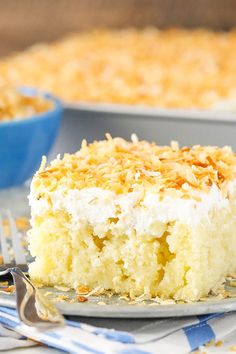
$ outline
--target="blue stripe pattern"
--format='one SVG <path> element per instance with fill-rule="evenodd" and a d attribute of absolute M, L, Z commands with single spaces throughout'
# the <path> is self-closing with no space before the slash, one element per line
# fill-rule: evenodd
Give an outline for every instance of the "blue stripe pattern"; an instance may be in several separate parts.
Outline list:
<path fill-rule="evenodd" d="M 1 324 L 7 327 L 12 329 L 16 328 L 16 327 L 18 324 L 18 322 L 10 320 L 11 319 L 6 318 L 1 316 L 1 313 L 0 315 L 0 324 Z"/>
<path fill-rule="evenodd" d="M 5 313 L 9 314 L 15 317 L 16 317 L 16 319 L 18 318 L 17 311 L 14 309 L 0 306 L 0 311 L 4 312 Z"/>
<path fill-rule="evenodd" d="M 124 350 L 123 350 L 119 353 L 122 354 L 148 354 L 150 353 L 139 349 L 126 349 Z"/>
<path fill-rule="evenodd" d="M 211 327 L 205 322 L 199 323 L 199 324 L 188 326 L 184 328 L 184 331 L 188 340 L 191 350 L 195 350 L 200 346 L 205 344 L 214 339 L 215 339 L 215 335 Z"/>
<path fill-rule="evenodd" d="M 201 323 L 204 322 L 208 321 L 212 319 L 221 317 L 225 315 L 224 313 L 216 313 L 214 314 L 209 314 L 197 316 L 197 317 Z"/>

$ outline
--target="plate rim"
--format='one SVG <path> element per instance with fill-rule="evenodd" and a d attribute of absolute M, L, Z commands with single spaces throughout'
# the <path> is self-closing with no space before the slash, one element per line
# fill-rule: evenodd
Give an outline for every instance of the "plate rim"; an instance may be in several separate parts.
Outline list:
<path fill-rule="evenodd" d="M 143 303 L 129 304 L 111 304 L 99 305 L 97 302 L 91 301 L 80 303 L 71 303 L 66 301 L 62 302 L 56 302 L 55 305 L 63 315 L 100 318 L 135 319 L 161 318 L 186 317 L 217 313 L 225 313 L 233 311 L 236 311 L 236 297 L 230 297 L 232 298 L 216 299 L 211 300 L 180 304 L 156 304 L 151 306 Z M 15 294 L 8 294 L 0 293 L 0 306 L 4 306 L 12 308 L 16 308 Z M 101 301 L 105 298 L 91 296 L 91 300 Z"/>
<path fill-rule="evenodd" d="M 72 102 L 64 102 L 63 106 L 66 111 L 90 112 L 93 113 L 104 113 L 124 115 L 128 115 L 132 117 L 148 116 L 156 119 L 161 117 L 166 119 L 181 120 L 192 120 L 209 121 L 226 123 L 236 123 L 236 111 L 230 110 L 211 109 L 211 110 L 183 109 L 172 109 L 156 107 L 151 107 L 139 105 L 126 105 L 122 104 L 102 103 L 98 103 L 80 102 L 76 103 Z"/>

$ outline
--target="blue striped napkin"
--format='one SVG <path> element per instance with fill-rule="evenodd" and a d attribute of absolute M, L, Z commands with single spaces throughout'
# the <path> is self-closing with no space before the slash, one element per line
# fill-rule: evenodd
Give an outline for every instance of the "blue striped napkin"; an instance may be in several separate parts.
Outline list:
<path fill-rule="evenodd" d="M 220 339 L 236 330 L 236 312 L 221 314 L 214 314 L 191 317 L 153 320 L 146 321 L 138 320 L 123 320 L 126 324 L 127 330 L 117 330 L 93 326 L 87 323 L 83 323 L 72 320 L 66 320 L 66 326 L 52 329 L 46 331 L 33 328 L 20 323 L 17 315 L 16 310 L 4 307 L 0 307 L 0 323 L 3 329 L 5 328 L 14 330 L 5 332 L 0 329 L 0 349 L 4 350 L 4 336 L 9 338 L 5 342 L 7 350 L 13 347 L 33 344 L 26 337 L 55 348 L 71 353 L 77 353 L 86 354 L 90 353 L 97 354 L 156 354 L 157 351 L 163 354 L 184 354 L 196 349 L 201 346 L 214 339 Z M 132 329 L 136 322 L 140 325 Z M 10 332 L 15 335 L 10 336 Z"/>

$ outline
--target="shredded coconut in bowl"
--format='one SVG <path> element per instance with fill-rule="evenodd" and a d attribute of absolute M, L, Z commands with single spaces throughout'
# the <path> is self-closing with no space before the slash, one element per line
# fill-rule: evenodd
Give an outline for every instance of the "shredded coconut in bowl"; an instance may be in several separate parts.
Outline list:
<path fill-rule="evenodd" d="M 22 93 L 16 88 L 11 87 L 7 86 L 0 86 L 0 121 L 8 121 L 24 119 L 49 110 L 52 108 L 52 102 L 39 95 L 40 96 L 29 96 Z"/>

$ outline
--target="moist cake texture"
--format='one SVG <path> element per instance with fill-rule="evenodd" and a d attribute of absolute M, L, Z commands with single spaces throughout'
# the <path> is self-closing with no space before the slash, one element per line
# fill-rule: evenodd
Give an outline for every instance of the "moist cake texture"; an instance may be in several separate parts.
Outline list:
<path fill-rule="evenodd" d="M 67 102 L 112 103 L 172 108 L 189 108 L 212 109 L 222 101 L 228 101 L 233 104 L 236 98 L 236 66 L 235 62 L 236 50 L 236 30 L 217 32 L 201 29 L 190 30 L 184 29 L 174 29 L 160 30 L 156 28 L 148 28 L 140 30 L 130 28 L 121 30 L 97 30 L 75 34 L 50 44 L 38 44 L 25 51 L 0 60 L 0 81 L 11 85 L 36 87 L 52 92 Z"/>
<path fill-rule="evenodd" d="M 140 140 L 133 134 L 131 143 L 118 137 L 113 139 L 107 134 L 107 140 L 95 142 L 89 145 L 83 140 L 81 150 L 74 154 L 65 154 L 63 158 L 57 157 L 46 169 L 44 161 L 33 179 L 29 198 L 32 215 L 29 236 L 29 249 L 35 260 L 29 267 L 30 276 L 35 281 L 48 285 L 62 285 L 77 289 L 81 287 L 103 291 L 108 290 L 120 294 L 128 294 L 132 297 L 144 295 L 151 298 L 156 296 L 166 299 L 172 298 L 177 300 L 194 301 L 206 295 L 221 284 L 225 277 L 236 272 L 236 156 L 229 147 L 220 148 L 207 146 L 179 147 L 175 141 L 169 146 L 160 146 Z"/>

